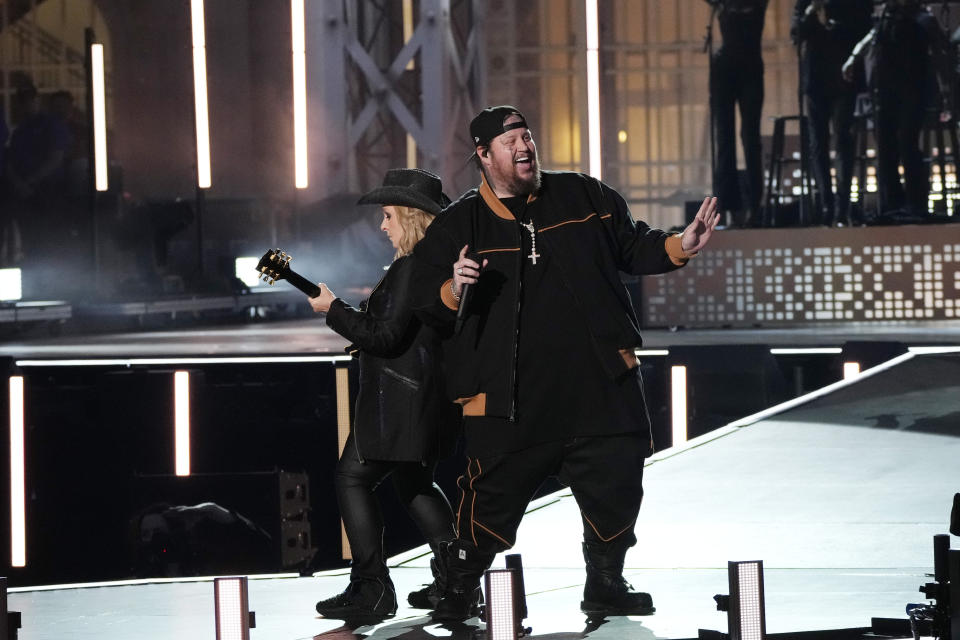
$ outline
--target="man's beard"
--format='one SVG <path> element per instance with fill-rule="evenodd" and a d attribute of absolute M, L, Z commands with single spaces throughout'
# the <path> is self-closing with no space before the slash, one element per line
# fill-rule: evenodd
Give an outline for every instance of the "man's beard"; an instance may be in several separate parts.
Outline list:
<path fill-rule="evenodd" d="M 527 195 L 535 193 L 540 190 L 541 182 L 541 174 L 538 153 L 534 153 L 532 160 L 533 160 L 534 174 L 527 178 L 522 178 L 514 172 L 510 177 L 509 184 L 509 191 L 517 195 Z"/>

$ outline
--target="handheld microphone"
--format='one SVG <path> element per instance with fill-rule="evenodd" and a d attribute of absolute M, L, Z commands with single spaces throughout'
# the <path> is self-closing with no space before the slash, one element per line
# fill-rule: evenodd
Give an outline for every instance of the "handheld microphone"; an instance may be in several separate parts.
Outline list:
<path fill-rule="evenodd" d="M 472 296 L 473 287 L 468 283 L 463 283 L 461 290 L 461 295 L 454 328 L 455 334 L 459 334 L 462 329 L 467 313 L 466 311 Z M 480 265 L 479 269 L 482 269 L 482 263 L 480 257 L 477 253 L 470 251 L 464 256 Z"/>

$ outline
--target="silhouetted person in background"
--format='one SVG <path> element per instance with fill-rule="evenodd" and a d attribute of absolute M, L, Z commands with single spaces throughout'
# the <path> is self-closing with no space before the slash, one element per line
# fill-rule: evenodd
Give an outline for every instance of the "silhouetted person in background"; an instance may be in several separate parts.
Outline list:
<path fill-rule="evenodd" d="M 10 135 L 5 116 L 5 110 L 0 107 L 0 213 L 0 253 L 0 268 L 15 264 L 19 259 L 19 255 L 21 250 L 19 229 L 11 213 L 6 192 L 5 167 L 5 156 L 7 140 Z"/>
<path fill-rule="evenodd" d="M 760 124 L 764 95 L 763 75 L 764 71 L 761 49 L 762 32 L 768 0 L 707 0 L 715 9 L 723 41 L 722 45 L 715 53 L 711 62 L 710 89 L 711 110 L 715 135 L 715 150 L 713 188 L 721 207 L 734 226 L 751 226 L 760 224 L 759 211 L 763 188 L 763 178 Z M 746 165 L 746 202 L 742 197 L 738 175 L 735 130 L 735 110 L 739 106 L 741 122 L 740 136 Z"/>
<path fill-rule="evenodd" d="M 23 251 L 31 258 L 57 247 L 62 221 L 58 217 L 58 201 L 62 195 L 64 158 L 69 145 L 69 134 L 66 124 L 42 110 L 38 92 L 33 86 L 26 85 L 19 88 L 14 97 L 14 127 L 7 152 L 5 178 L 9 197 L 8 201 L 11 215 L 20 228 L 23 238 Z"/>
<path fill-rule="evenodd" d="M 885 214 L 899 214 L 914 217 L 926 215 L 929 186 L 928 174 L 921 149 L 919 135 L 934 95 L 933 76 L 939 86 L 941 121 L 950 120 L 950 69 L 948 40 L 935 17 L 916 0 L 887 0 L 877 24 L 856 46 L 843 67 L 844 78 L 852 80 L 857 61 L 865 57 L 868 83 L 874 92 L 874 107 L 878 148 L 878 180 L 880 209 Z M 900 183 L 898 164 L 903 164 L 905 193 Z"/>
<path fill-rule="evenodd" d="M 853 132 L 853 117 L 858 86 L 843 79 L 841 69 L 848 54 L 872 27 L 873 0 L 797 0 L 791 24 L 791 36 L 800 49 L 801 90 L 804 97 L 808 121 L 810 165 L 820 198 L 819 209 L 815 211 L 812 223 L 831 226 L 835 223 L 850 223 L 850 193 L 855 152 Z M 831 178 L 830 145 L 831 124 L 835 143 L 837 188 L 834 194 Z"/>

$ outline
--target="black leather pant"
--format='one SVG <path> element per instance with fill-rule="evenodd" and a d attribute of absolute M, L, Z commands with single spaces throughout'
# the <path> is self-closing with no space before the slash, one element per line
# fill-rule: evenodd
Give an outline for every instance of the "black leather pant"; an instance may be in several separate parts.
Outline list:
<path fill-rule="evenodd" d="M 398 497 L 433 549 L 440 543 L 454 539 L 453 516 L 449 502 L 438 485 L 433 482 L 434 464 L 427 466 L 415 461 L 383 461 L 367 459 L 360 463 L 352 431 L 337 466 L 336 481 L 336 492 L 341 515 L 352 552 L 351 580 L 380 578 L 388 576 L 383 547 L 384 525 L 379 503 L 374 493 L 378 486 L 389 476 L 392 480 Z"/>

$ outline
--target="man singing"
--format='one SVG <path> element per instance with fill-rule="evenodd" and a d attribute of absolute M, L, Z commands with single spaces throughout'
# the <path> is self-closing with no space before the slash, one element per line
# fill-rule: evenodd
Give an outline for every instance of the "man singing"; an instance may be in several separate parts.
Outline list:
<path fill-rule="evenodd" d="M 715 198 L 705 199 L 694 221 L 681 234 L 671 235 L 634 221 L 622 196 L 596 179 L 581 173 L 541 171 L 534 139 L 522 113 L 510 105 L 482 110 L 469 124 L 482 181 L 439 215 L 415 250 L 423 293 L 419 311 L 452 324 L 460 311 L 463 329 L 447 345 L 448 389 L 464 409 L 468 465 L 458 483 L 461 493 L 457 510 L 458 538 L 450 548 L 447 592 L 434 611 L 435 621 L 460 621 L 474 614 L 481 578 L 497 552 L 511 547 L 527 504 L 543 480 L 553 474 L 570 487 L 581 511 L 587 576 L 581 609 L 589 615 L 647 615 L 655 611 L 650 594 L 633 592 L 622 576 L 625 554 L 637 541 L 633 529 L 641 504 L 643 462 L 652 450 L 651 431 L 635 349 L 641 345 L 638 323 L 619 272 L 638 275 L 664 273 L 684 265 L 705 246 L 719 220 Z"/>

